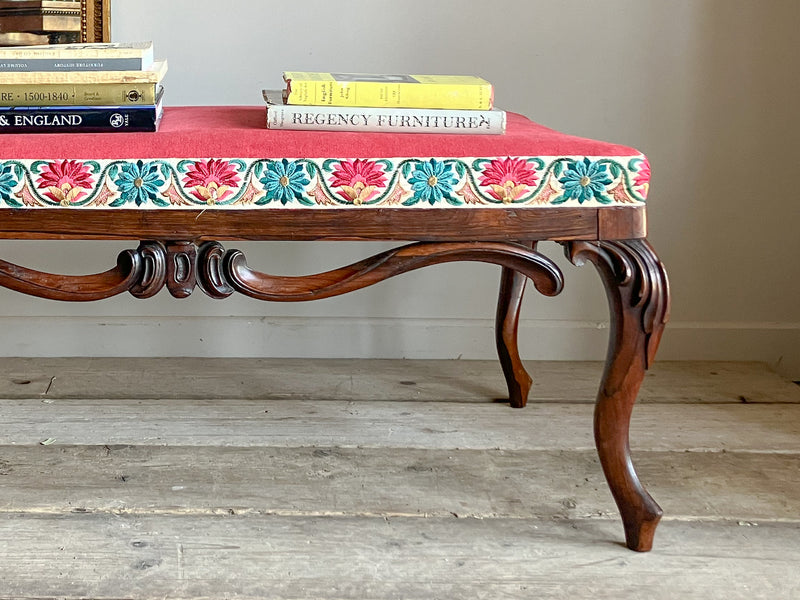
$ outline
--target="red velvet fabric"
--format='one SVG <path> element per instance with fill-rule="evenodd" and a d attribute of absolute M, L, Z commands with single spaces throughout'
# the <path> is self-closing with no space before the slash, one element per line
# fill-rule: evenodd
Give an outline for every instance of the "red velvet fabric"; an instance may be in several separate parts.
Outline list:
<path fill-rule="evenodd" d="M 613 157 L 639 156 L 640 152 L 629 147 L 567 135 L 537 124 L 518 114 L 508 114 L 506 135 L 398 134 L 267 130 L 265 107 L 218 107 L 167 107 L 158 133 L 144 133 L 3 135 L 0 139 L 0 159 L 84 159 L 213 158 L 352 158 L 431 157 L 570 156 Z"/>

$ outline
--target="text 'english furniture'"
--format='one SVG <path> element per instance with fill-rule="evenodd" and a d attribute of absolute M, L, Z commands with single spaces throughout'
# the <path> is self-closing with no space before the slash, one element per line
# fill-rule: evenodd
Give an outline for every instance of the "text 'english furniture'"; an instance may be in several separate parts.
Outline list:
<path fill-rule="evenodd" d="M 560 243 L 573 264 L 593 263 L 603 281 L 608 298 L 611 326 L 606 366 L 596 400 L 595 439 L 602 466 L 623 520 L 628 547 L 648 551 L 662 511 L 639 482 L 631 461 L 628 442 L 630 416 L 646 368 L 652 363 L 670 309 L 666 271 L 646 239 L 645 207 L 650 171 L 646 157 L 631 148 L 562 134 L 510 113 L 506 135 L 382 134 L 267 130 L 263 107 L 167 107 L 158 133 L 6 135 L 0 148 L 0 239 L 137 240 L 138 247 L 120 253 L 113 268 L 99 274 L 78 276 L 44 273 L 0 260 L 0 285 L 26 294 L 63 301 L 93 301 L 128 292 L 138 298 L 149 298 L 165 287 L 176 298 L 188 297 L 195 288 L 219 300 L 237 292 L 262 300 L 307 301 L 347 293 L 418 268 L 451 261 L 482 261 L 503 267 L 496 319 L 496 343 L 512 406 L 524 407 L 531 382 L 518 353 L 517 329 L 520 304 L 527 278 L 542 295 L 555 296 L 563 287 L 563 274 L 554 262 L 536 250 L 537 241 L 550 240 Z M 222 247 L 223 240 L 383 240 L 409 243 L 341 268 L 308 276 L 272 276 L 249 267 L 242 252 Z"/>

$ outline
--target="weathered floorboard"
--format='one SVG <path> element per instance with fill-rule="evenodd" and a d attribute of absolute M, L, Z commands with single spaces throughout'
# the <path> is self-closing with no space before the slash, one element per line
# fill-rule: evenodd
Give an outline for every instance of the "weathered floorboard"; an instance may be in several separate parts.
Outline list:
<path fill-rule="evenodd" d="M 507 394 L 499 364 L 495 361 L 426 360 L 354 360 L 159 358 L 6 358 L 0 378 L 0 398 L 28 398 L 42 395 L 52 399 L 75 398 L 200 398 L 361 400 L 490 402 Z M 800 403 L 800 388 L 771 371 L 762 363 L 688 362 L 656 362 L 648 373 L 638 403 Z M 593 403 L 603 368 L 602 362 L 525 361 L 525 365 L 534 378 L 530 403 Z"/>
<path fill-rule="evenodd" d="M 146 399 L 56 399 L 0 399 L 0 445 L 34 445 L 49 439 L 68 445 L 139 444 L 143 445 L 295 447 L 299 446 L 470 449 L 593 450 L 591 404 L 543 404 L 517 409 L 495 404 L 378 401 L 368 402 L 277 400 L 199 399 L 156 400 Z M 691 405 L 650 404 L 635 407 L 631 424 L 631 447 L 636 451 L 663 450 L 800 452 L 800 404 L 743 405 L 739 404 Z"/>
<path fill-rule="evenodd" d="M 60 516 L 0 515 L 0 562 L 4 569 L 2 598 L 182 598 L 361 599 L 539 598 L 573 600 L 577 598 L 645 598 L 658 600 L 723 598 L 727 600 L 798 597 L 800 586 L 796 571 L 800 561 L 799 524 L 665 522 L 658 531 L 658 550 L 648 554 L 633 554 L 618 543 L 617 520 L 571 521 L 496 519 L 417 518 L 184 516 L 158 516 L 148 517 L 91 514 Z"/>
<path fill-rule="evenodd" d="M 0 512 L 63 513 L 92 511 L 125 514 L 229 514 L 414 516 L 541 519 L 592 518 L 617 513 L 594 451 L 538 451 L 397 449 L 148 447 L 144 446 L 40 446 L 8 447 L 0 447 Z M 641 452 L 635 456 L 638 470 L 666 512 L 665 519 L 704 520 L 779 520 L 800 522 L 800 454 Z"/>

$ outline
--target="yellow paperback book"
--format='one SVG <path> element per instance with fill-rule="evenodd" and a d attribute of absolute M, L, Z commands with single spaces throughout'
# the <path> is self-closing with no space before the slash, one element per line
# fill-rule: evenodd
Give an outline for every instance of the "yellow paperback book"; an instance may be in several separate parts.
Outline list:
<path fill-rule="evenodd" d="M 476 76 L 336 73 L 284 72 L 283 76 L 286 83 L 283 102 L 293 105 L 341 106 L 485 110 L 492 109 L 493 100 L 493 87 L 488 81 Z"/>

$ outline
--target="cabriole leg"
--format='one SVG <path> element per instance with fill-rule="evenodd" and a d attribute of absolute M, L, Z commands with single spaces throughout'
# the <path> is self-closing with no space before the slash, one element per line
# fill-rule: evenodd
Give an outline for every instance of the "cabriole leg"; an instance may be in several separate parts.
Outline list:
<path fill-rule="evenodd" d="M 501 281 L 495 321 L 495 336 L 497 351 L 506 381 L 509 393 L 509 400 L 512 407 L 521 408 L 526 405 L 530 388 L 532 384 L 532 379 L 524 367 L 519 354 L 518 343 L 518 330 L 519 314 L 527 279 L 524 275 L 514 270 L 503 267 L 501 275 Z M 536 250 L 535 241 L 531 249 Z"/>
<path fill-rule="evenodd" d="M 568 258 L 577 266 L 588 260 L 595 265 L 605 286 L 611 312 L 610 337 L 605 370 L 597 398 L 594 419 L 595 442 L 603 470 L 622 517 L 628 548 L 638 551 L 651 550 L 655 530 L 663 512 L 641 484 L 631 461 L 629 443 L 629 429 L 631 413 L 646 370 L 652 362 L 669 312 L 669 292 L 666 271 L 646 239 L 603 242 L 570 242 L 565 245 Z"/>

